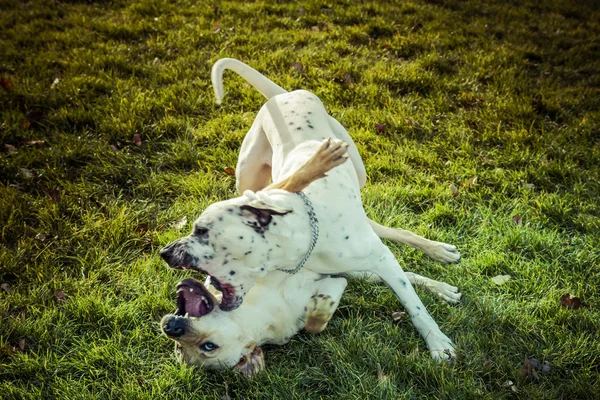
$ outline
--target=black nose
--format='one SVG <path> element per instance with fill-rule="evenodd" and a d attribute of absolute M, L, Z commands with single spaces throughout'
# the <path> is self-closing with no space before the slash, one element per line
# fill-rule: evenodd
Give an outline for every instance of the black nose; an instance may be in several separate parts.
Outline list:
<path fill-rule="evenodd" d="M 163 326 L 163 331 L 167 336 L 172 337 L 178 337 L 182 336 L 185 332 L 185 327 L 186 323 L 184 318 L 177 317 L 173 317 L 165 322 Z"/>
<path fill-rule="evenodd" d="M 172 243 L 160 250 L 159 254 L 166 262 L 170 264 L 170 260 L 172 259 L 174 245 L 173 247 Z"/>

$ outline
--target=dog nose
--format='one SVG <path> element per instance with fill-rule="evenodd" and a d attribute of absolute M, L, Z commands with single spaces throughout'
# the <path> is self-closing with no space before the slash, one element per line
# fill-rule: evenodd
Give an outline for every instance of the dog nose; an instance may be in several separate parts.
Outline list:
<path fill-rule="evenodd" d="M 174 317 L 165 322 L 163 326 L 163 331 L 167 336 L 172 337 L 178 337 L 182 336 L 185 332 L 185 327 L 186 323 L 184 318 Z"/>
<path fill-rule="evenodd" d="M 172 245 L 168 245 L 161 249 L 159 253 L 162 259 L 168 263 L 172 256 L 173 252 L 173 247 Z"/>

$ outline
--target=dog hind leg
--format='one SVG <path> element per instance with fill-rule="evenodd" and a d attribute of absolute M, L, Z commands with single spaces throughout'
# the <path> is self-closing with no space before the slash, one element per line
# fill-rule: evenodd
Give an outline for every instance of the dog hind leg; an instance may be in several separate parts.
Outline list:
<path fill-rule="evenodd" d="M 347 283 L 346 279 L 339 277 L 335 278 L 331 277 L 327 277 L 317 282 L 319 284 L 305 309 L 305 329 L 309 332 L 315 334 L 322 332 L 325 328 L 338 306 Z"/>
<path fill-rule="evenodd" d="M 236 188 L 241 195 L 245 190 L 257 191 L 266 187 L 270 183 L 271 174 L 272 147 L 268 140 L 262 127 L 262 122 L 265 111 L 264 106 L 257 115 L 250 129 L 244 138 L 240 151 L 236 168 Z"/>

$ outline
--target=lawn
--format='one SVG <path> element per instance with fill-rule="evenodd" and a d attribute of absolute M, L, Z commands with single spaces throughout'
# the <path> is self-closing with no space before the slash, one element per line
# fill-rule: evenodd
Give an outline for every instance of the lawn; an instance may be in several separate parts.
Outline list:
<path fill-rule="evenodd" d="M 478 399 L 482 398 L 591 399 L 600 395 L 600 73 L 600 9 L 594 1 L 464 1 L 452 0 L 360 1 L 172 1 L 0 0 L 0 347 L 0 396 L 4 399 L 75 398 L 340 399 Z M 160 334 L 159 318 L 175 309 L 175 282 L 194 273 L 169 270 L 157 254 L 162 245 L 187 233 L 195 217 L 210 203 L 235 196 L 235 180 L 225 169 L 234 167 L 242 140 L 264 100 L 252 87 L 230 72 L 225 75 L 226 96 L 222 107 L 215 106 L 209 75 L 211 65 L 221 57 L 239 58 L 287 89 L 303 88 L 314 92 L 355 139 L 370 178 L 362 193 L 368 216 L 384 224 L 409 229 L 427 237 L 457 245 L 463 257 L 459 264 L 444 266 L 411 249 L 388 243 L 405 269 L 456 285 L 464 292 L 462 304 L 452 307 L 419 290 L 419 294 L 439 325 L 456 342 L 459 355 L 456 365 L 436 365 L 407 317 L 396 321 L 390 315 L 403 309 L 386 287 L 353 280 L 326 332 L 316 336 L 302 332 L 284 347 L 266 347 L 267 371 L 250 381 L 231 371 L 216 373 L 177 364 L 171 342 Z M 522 366 L 528 357 L 549 363 L 550 371 L 524 374 Z M 564 307 L 560 297 L 568 293 L 581 299 L 584 307 Z M 510 281 L 498 286 L 490 278 L 510 274 Z"/>

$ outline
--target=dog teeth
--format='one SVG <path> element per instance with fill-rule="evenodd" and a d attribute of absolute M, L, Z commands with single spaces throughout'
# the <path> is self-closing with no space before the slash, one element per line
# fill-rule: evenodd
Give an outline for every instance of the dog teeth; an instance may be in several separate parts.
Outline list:
<path fill-rule="evenodd" d="M 189 288 L 189 291 L 192 292 L 195 290 L 193 288 Z"/>
<path fill-rule="evenodd" d="M 184 318 L 188 318 L 189 317 L 189 313 L 187 311 L 184 316 Z"/>

